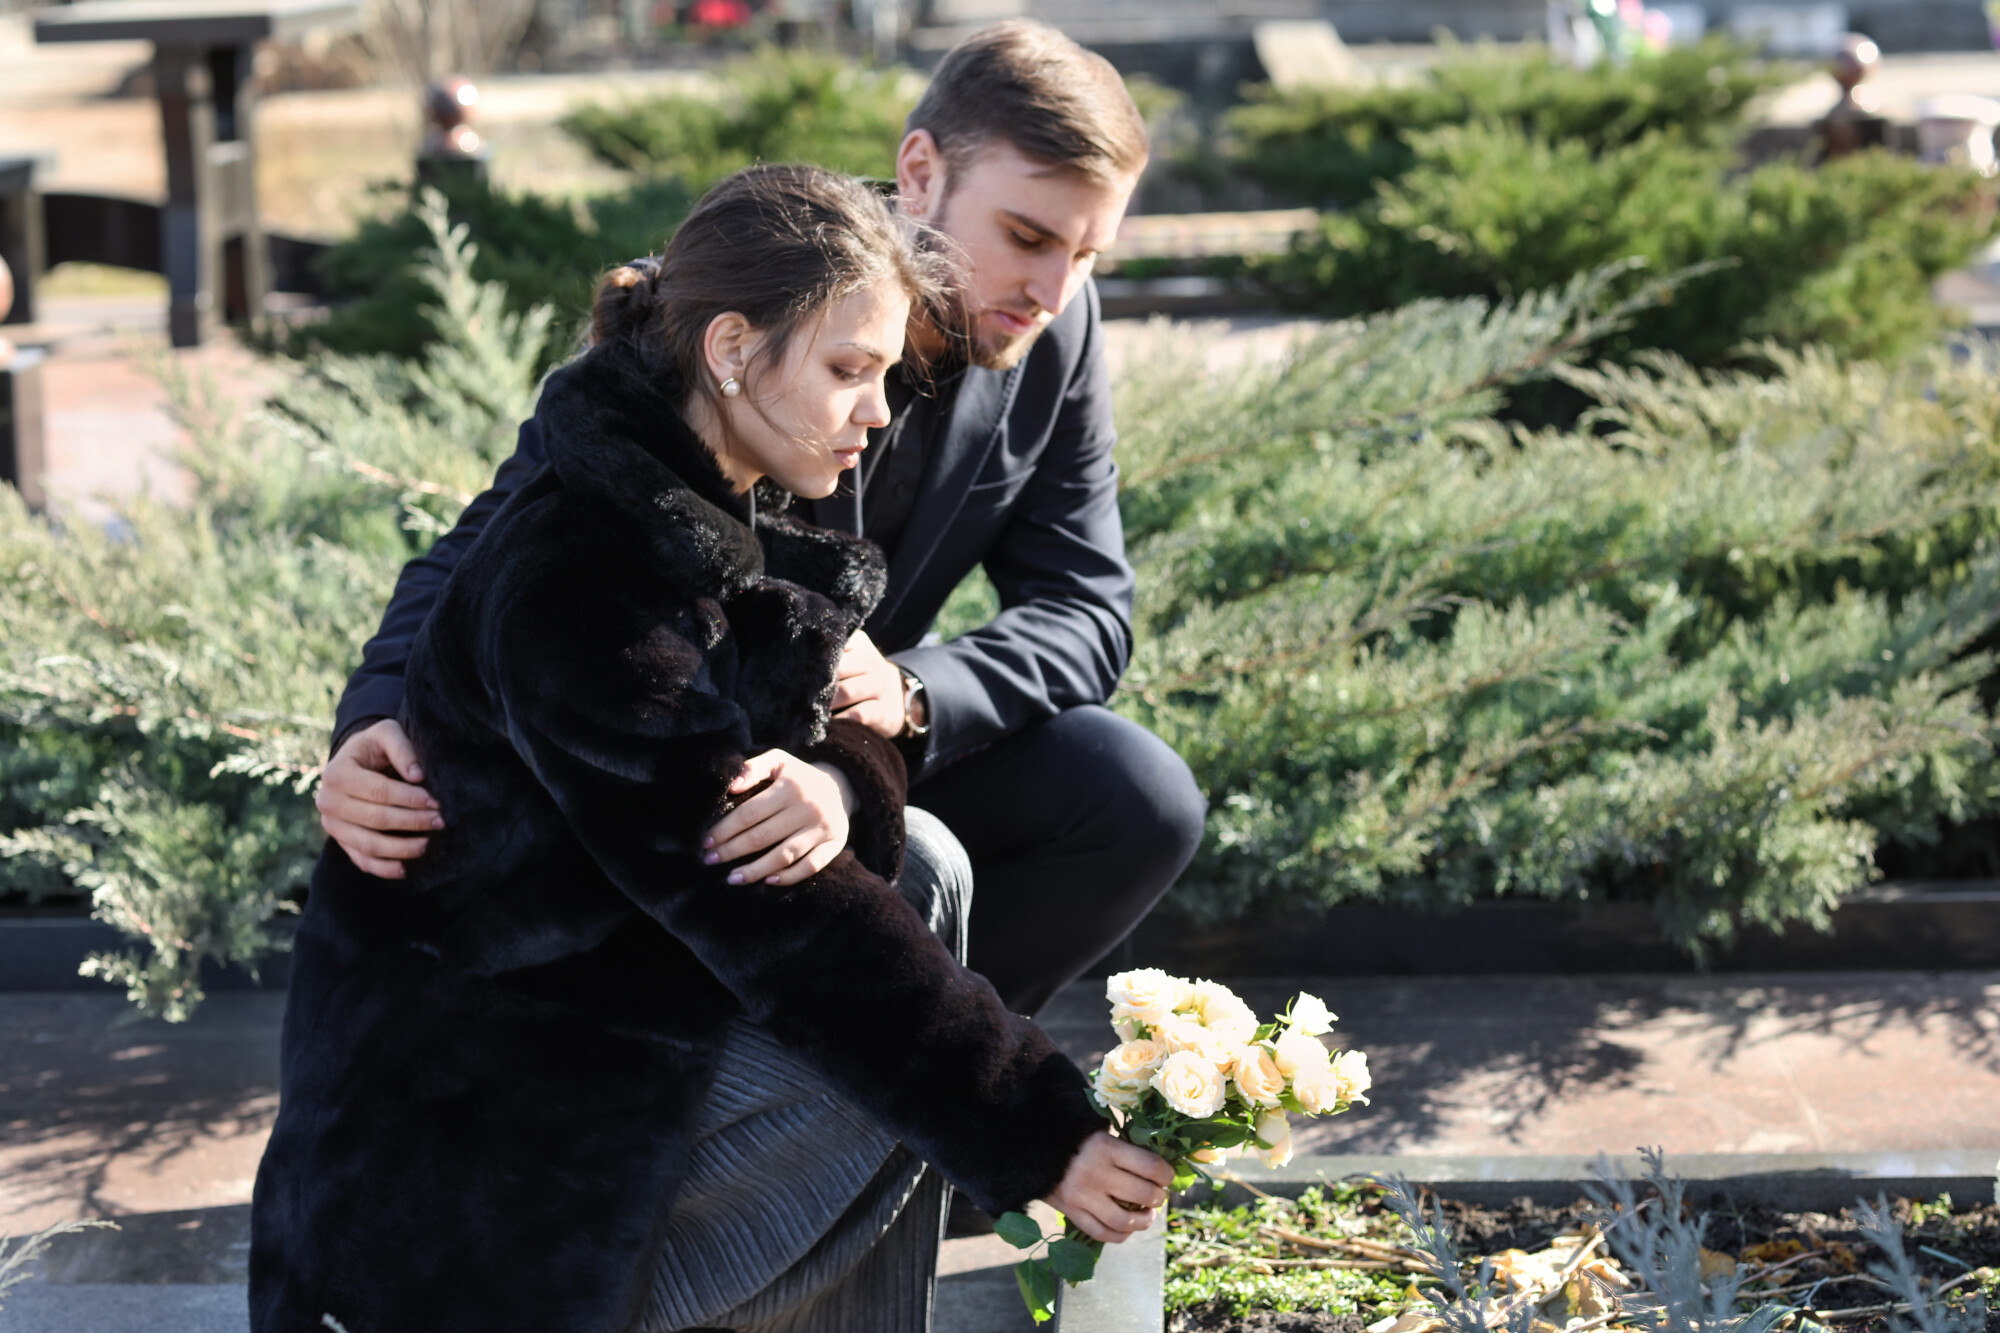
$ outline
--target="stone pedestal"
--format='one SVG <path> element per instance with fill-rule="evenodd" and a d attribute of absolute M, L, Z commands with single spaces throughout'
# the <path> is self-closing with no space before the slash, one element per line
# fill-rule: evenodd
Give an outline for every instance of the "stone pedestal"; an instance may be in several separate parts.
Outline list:
<path fill-rule="evenodd" d="M 161 116 L 168 195 L 159 215 L 159 257 L 170 288 L 169 331 L 174 347 L 195 346 L 216 318 L 247 319 L 259 313 L 270 284 L 266 244 L 256 208 L 252 58 L 258 41 L 293 37 L 329 24 L 352 25 L 359 17 L 359 0 L 87 0 L 39 10 L 33 23 L 39 43 L 148 39 L 154 46 L 152 69 Z"/>
<path fill-rule="evenodd" d="M 0 260 L 13 274 L 14 298 L 10 314 L 0 300 L 0 323 L 29 323 L 35 320 L 35 281 L 47 266 L 41 199 L 35 189 L 36 170 L 54 159 L 48 155 L 34 156 L 0 155 Z"/>
<path fill-rule="evenodd" d="M 33 509 L 40 509 L 47 503 L 42 480 L 47 465 L 44 451 L 43 396 L 43 353 L 36 349 L 19 349 L 0 369 L 0 480 L 15 486 Z"/>

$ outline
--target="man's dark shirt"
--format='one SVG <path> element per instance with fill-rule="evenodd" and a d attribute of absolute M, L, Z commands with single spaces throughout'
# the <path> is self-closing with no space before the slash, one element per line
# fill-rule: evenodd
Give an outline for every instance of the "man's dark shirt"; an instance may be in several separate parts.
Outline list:
<path fill-rule="evenodd" d="M 892 420 L 888 427 L 870 432 L 870 445 L 860 463 L 865 534 L 891 558 L 915 508 L 931 452 L 929 446 L 943 417 L 948 416 L 962 366 L 933 376 L 914 375 L 907 367 L 898 364 L 885 379 Z M 835 506 L 843 495 L 851 501 L 854 479 L 846 478 L 836 493 Z M 912 380 L 924 378 L 921 392 Z"/>

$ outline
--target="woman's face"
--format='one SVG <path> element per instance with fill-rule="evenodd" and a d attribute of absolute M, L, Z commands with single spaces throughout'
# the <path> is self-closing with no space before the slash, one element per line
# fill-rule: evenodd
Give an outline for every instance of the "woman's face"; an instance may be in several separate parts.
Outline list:
<path fill-rule="evenodd" d="M 739 397 L 720 399 L 724 442 L 721 461 L 725 475 L 742 489 L 764 475 L 795 495 L 816 498 L 832 494 L 842 472 L 858 465 L 870 429 L 886 426 L 891 418 L 883 380 L 902 354 L 911 301 L 901 289 L 887 284 L 846 297 L 798 329 L 782 357 L 767 365 L 755 365 L 754 354 L 762 334 L 745 329 L 740 350 L 749 371 L 739 375 L 745 385 Z"/>

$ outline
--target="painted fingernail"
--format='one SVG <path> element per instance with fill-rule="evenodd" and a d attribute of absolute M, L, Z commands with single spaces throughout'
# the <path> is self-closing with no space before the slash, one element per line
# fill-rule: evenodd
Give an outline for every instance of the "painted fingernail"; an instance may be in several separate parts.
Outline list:
<path fill-rule="evenodd" d="M 433 816 L 430 822 L 430 827 L 434 830 L 441 830 L 444 826 L 444 822 L 440 816 Z"/>
<path fill-rule="evenodd" d="M 703 859 L 704 863 L 712 865 L 718 863 L 720 858 L 718 853 L 711 851 L 704 854 Z"/>
<path fill-rule="evenodd" d="M 421 782 L 423 779 L 423 771 L 420 767 L 413 765 L 409 771 L 412 782 Z"/>
<path fill-rule="evenodd" d="M 704 838 L 701 844 L 703 848 L 711 848 L 715 846 L 715 840 L 713 836 L 709 836 Z"/>
<path fill-rule="evenodd" d="M 765 883 L 769 885 L 779 885 L 779 876 L 773 875 L 766 878 Z"/>
<path fill-rule="evenodd" d="M 739 872 L 731 872 L 727 877 L 727 883 L 734 885 L 741 885 L 744 881 L 743 873 Z"/>

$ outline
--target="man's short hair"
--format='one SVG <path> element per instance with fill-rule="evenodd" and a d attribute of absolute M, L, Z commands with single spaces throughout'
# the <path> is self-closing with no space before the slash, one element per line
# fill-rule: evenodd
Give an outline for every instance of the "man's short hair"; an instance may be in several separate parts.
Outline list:
<path fill-rule="evenodd" d="M 953 48 L 938 66 L 923 96 L 906 121 L 906 132 L 929 130 L 950 170 L 958 174 L 981 148 L 997 140 L 1006 142 L 1030 159 L 1106 181 L 1131 179 L 1143 169 L 1151 149 L 1143 119 L 1113 65 L 1053 28 L 1028 20 L 1009 20 L 980 29 Z"/>

